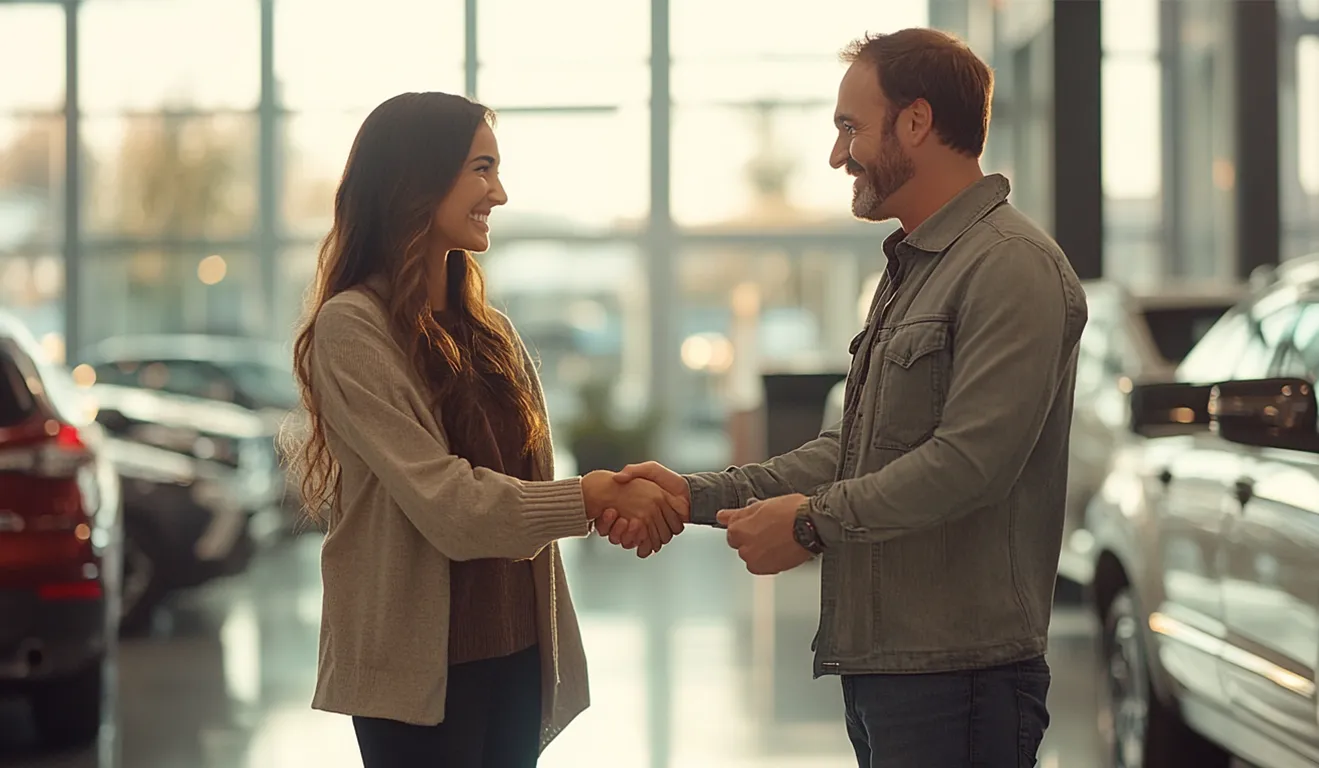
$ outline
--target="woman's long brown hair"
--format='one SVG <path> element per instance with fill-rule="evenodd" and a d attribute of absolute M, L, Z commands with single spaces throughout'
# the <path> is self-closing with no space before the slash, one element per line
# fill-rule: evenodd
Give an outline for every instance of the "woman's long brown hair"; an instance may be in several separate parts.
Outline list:
<path fill-rule="evenodd" d="M 340 466 L 327 447 L 324 422 L 311 373 L 315 321 L 322 307 L 332 296 L 361 285 L 373 275 L 383 274 L 391 287 L 387 302 L 391 324 L 422 380 L 427 382 L 436 403 L 444 402 L 456 387 L 483 383 L 515 416 L 528 452 L 548 431 L 539 409 L 524 380 L 522 350 L 487 302 L 482 271 L 470 253 L 452 250 L 446 260 L 448 294 L 446 311 L 454 318 L 453 335 L 437 322 L 427 296 L 426 264 L 435 212 L 464 167 L 475 133 L 482 123 L 493 125 L 493 113 L 488 108 L 459 96 L 439 93 L 406 93 L 383 102 L 366 118 L 354 142 L 335 199 L 333 226 L 320 249 L 317 271 L 294 347 L 294 361 L 307 420 L 298 434 L 285 429 L 286 452 L 299 479 L 304 509 L 313 522 L 324 525 L 339 488 Z"/>

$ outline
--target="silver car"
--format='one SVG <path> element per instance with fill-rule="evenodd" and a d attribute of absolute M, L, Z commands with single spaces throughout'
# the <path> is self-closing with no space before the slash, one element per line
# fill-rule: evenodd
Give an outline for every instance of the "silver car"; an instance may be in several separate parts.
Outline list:
<path fill-rule="evenodd" d="M 1260 768 L 1319 765 L 1319 697 L 1315 694 L 1319 660 L 1319 451 L 1314 386 L 1319 374 L 1319 257 L 1289 261 L 1269 284 L 1223 316 L 1179 366 L 1174 383 L 1137 386 L 1130 399 L 1130 436 L 1113 452 L 1109 472 L 1086 513 L 1095 561 L 1091 591 L 1103 627 L 1101 676 L 1111 703 L 1099 718 L 1110 747 L 1110 764 L 1124 768 L 1170 765 L 1226 768 L 1233 756 Z"/>
<path fill-rule="evenodd" d="M 1110 465 L 1112 453 L 1128 432 L 1128 399 L 1134 384 L 1173 381 L 1178 366 L 1203 335 L 1232 307 L 1247 295 L 1245 286 L 1193 286 L 1142 293 L 1130 291 L 1110 281 L 1090 281 L 1085 284 L 1090 317 L 1080 345 L 1069 460 L 1068 501 L 1059 571 L 1062 577 L 1080 585 L 1088 585 L 1093 577 L 1093 539 L 1083 525 L 1086 507 L 1101 486 Z"/>

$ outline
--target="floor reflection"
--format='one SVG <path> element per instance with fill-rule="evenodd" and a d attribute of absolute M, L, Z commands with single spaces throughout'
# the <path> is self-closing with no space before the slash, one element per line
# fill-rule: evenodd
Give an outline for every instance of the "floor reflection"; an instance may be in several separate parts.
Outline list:
<path fill-rule="evenodd" d="M 811 680 L 808 649 L 818 613 L 818 574 L 808 567 L 775 579 L 752 579 L 714 531 L 692 531 L 655 559 L 642 562 L 597 540 L 568 542 L 564 553 L 591 663 L 593 707 L 545 753 L 544 768 L 750 768 L 846 768 L 855 765 L 843 730 L 838 680 Z M 56 756 L 34 751 L 24 708 L 18 702 L 0 702 L 0 768 L 359 768 L 360 762 L 347 719 L 309 710 L 319 616 L 317 541 L 305 538 L 265 554 L 246 575 L 184 597 L 165 611 L 151 637 L 125 642 L 120 649 L 120 696 L 96 751 Z M 1096 768 L 1093 626 L 1079 610 L 1059 611 L 1050 653 L 1055 679 L 1049 700 L 1054 720 L 1041 756 L 1041 768 Z"/>

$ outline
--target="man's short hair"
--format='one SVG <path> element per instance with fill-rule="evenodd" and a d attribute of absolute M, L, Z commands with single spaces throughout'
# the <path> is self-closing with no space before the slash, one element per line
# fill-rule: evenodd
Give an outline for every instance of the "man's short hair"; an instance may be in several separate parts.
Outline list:
<path fill-rule="evenodd" d="M 865 61 L 875 66 L 882 92 L 890 103 L 892 120 L 898 112 L 919 99 L 929 102 L 933 115 L 933 130 L 947 146 L 977 159 L 983 153 L 990 118 L 994 79 L 992 71 L 965 43 L 954 36 L 938 30 L 926 28 L 911 28 L 887 34 L 868 34 L 848 45 L 840 55 L 845 62 Z"/>

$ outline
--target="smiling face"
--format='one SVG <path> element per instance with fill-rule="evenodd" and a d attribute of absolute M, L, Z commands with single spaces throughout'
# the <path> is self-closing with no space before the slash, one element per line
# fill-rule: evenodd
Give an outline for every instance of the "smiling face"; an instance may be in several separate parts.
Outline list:
<path fill-rule="evenodd" d="M 490 126 L 483 121 L 477 128 L 467 157 L 453 185 L 436 210 L 434 221 L 434 234 L 450 250 L 460 249 L 478 254 L 489 249 L 489 215 L 494 207 L 507 203 L 507 196 L 498 175 L 500 158 L 496 138 Z"/>
<path fill-rule="evenodd" d="M 881 90 L 874 65 L 858 60 L 851 65 L 840 84 L 835 117 L 838 136 L 831 155 L 831 166 L 844 169 L 854 177 L 852 211 L 857 218 L 872 221 L 881 221 L 895 216 L 885 205 L 916 173 L 914 162 L 899 140 L 895 129 L 898 114 L 891 114 L 892 106 Z"/>

